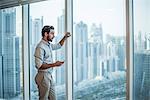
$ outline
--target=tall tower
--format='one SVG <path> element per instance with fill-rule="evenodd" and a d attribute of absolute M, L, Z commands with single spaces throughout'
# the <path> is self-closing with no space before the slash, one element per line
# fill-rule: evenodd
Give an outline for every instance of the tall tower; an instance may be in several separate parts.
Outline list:
<path fill-rule="evenodd" d="M 3 79 L 2 74 L 3 70 L 2 72 L 2 37 L 3 39 L 2 34 L 2 24 L 0 23 L 0 80 L 2 80 Z M 4 96 L 3 95 L 3 81 L 0 81 L 0 97 Z M 0 10 L 0 22 L 3 22 L 2 21 L 2 10 Z"/>
<path fill-rule="evenodd" d="M 76 36 L 75 35 L 76 39 L 75 37 L 76 49 L 76 54 L 75 52 L 76 60 L 76 64 L 75 68 L 76 66 L 76 71 L 75 71 L 77 74 L 76 73 L 77 77 L 77 82 L 84 80 L 88 78 L 88 29 L 86 24 L 81 21 L 81 22 L 78 23 L 75 28 L 75 32 Z"/>
<path fill-rule="evenodd" d="M 149 64 L 150 58 L 150 52 L 145 50 L 146 51 L 139 52 L 135 52 L 134 59 L 135 57 L 134 62 L 134 92 L 133 96 L 134 94 L 134 99 L 137 100 L 148 100 L 150 95 L 149 92 L 150 94 L 150 84 L 149 86 L 150 82 L 150 62 Z"/>
<path fill-rule="evenodd" d="M 117 47 L 116 40 L 116 38 L 114 37 L 106 37 L 110 39 L 106 39 L 109 40 L 106 44 L 106 51 L 107 65 L 107 72 L 113 72 L 117 71 L 118 61 L 117 63 L 118 59 L 116 51 L 117 52 L 118 45 Z"/>
<path fill-rule="evenodd" d="M 141 51 L 145 49 L 144 39 L 141 31 L 139 31 L 136 38 L 136 44 L 135 45 L 137 46 L 135 50 L 137 51 Z"/>
<path fill-rule="evenodd" d="M 3 18 L 2 14 L 2 10 L 0 10 L 0 55 L 2 55 L 2 46 L 3 40 L 2 42 L 3 37 L 2 30 L 2 19 L 3 21 L 2 16 Z"/>
<path fill-rule="evenodd" d="M 33 44 L 35 44 L 36 46 L 37 42 L 38 44 L 41 38 L 41 30 L 43 26 L 43 17 L 39 18 L 35 18 L 33 21 L 32 32 L 32 36 Z"/>
<path fill-rule="evenodd" d="M 91 34 L 90 39 L 88 45 L 89 43 L 88 50 L 89 48 L 88 55 L 89 53 L 88 57 L 89 61 L 88 60 L 89 66 L 88 64 L 89 70 L 88 72 L 89 78 L 93 78 L 97 76 L 102 76 L 102 67 L 100 63 L 103 63 L 100 61 L 102 56 L 103 56 L 103 36 L 102 25 L 100 24 L 98 28 L 94 23 L 91 28 Z"/>
<path fill-rule="evenodd" d="M 117 62 L 118 62 L 117 66 L 118 64 L 117 70 L 120 70 L 121 71 L 126 69 L 125 62 L 125 54 L 126 56 L 125 48 L 126 46 L 125 41 L 125 37 L 119 37 L 117 40 L 116 45 L 118 46 L 116 47 L 117 49 L 116 48 L 118 60 Z"/>
<path fill-rule="evenodd" d="M 40 18 L 31 19 L 33 18 L 31 16 L 30 19 L 30 33 L 29 31 L 30 35 L 29 33 L 30 39 L 30 67 L 31 65 L 30 70 L 30 75 L 31 73 L 30 77 L 31 91 L 36 91 L 37 89 L 36 83 L 35 83 L 34 79 L 37 71 L 35 67 L 35 64 L 34 59 L 33 59 L 36 46 L 39 42 L 41 40 L 42 34 L 41 36 L 41 32 L 43 25 L 43 16 Z"/>
<path fill-rule="evenodd" d="M 0 51 L 1 62 L 2 76 L 3 76 L 1 80 L 3 81 L 1 83 L 0 81 L 0 86 L 2 86 L 2 88 L 0 88 L 0 92 L 3 92 L 1 93 L 0 94 L 0 98 L 8 98 L 16 96 L 18 94 L 20 94 L 20 71 L 19 60 L 20 62 L 19 53 L 19 39 L 20 38 L 16 37 L 16 9 L 14 8 L 9 9 L 1 10 L 0 18 L 1 22 L 0 31 L 0 35 L 3 40 L 0 40 L 1 43 L 0 48 L 3 48 Z"/>
<path fill-rule="evenodd" d="M 4 79 L 3 78 L 3 77 L 2 74 L 3 76 L 2 71 L 3 73 L 2 66 L 2 55 L 0 55 L 0 80 Z M 0 97 L 3 97 L 3 81 L 0 81 Z"/>
<path fill-rule="evenodd" d="M 64 12 L 62 15 L 58 17 L 58 34 L 56 38 L 56 42 L 57 42 L 61 41 L 59 40 L 62 39 L 62 37 L 65 31 L 65 22 L 64 24 L 65 20 Z M 56 73 L 56 83 L 57 85 L 61 85 L 65 83 L 65 76 L 64 78 L 65 74 L 65 64 L 64 64 L 62 65 L 60 66 L 62 67 L 57 68 Z M 56 56 L 56 60 L 65 60 L 65 47 L 64 45 L 61 49 L 57 50 L 55 54 Z"/>

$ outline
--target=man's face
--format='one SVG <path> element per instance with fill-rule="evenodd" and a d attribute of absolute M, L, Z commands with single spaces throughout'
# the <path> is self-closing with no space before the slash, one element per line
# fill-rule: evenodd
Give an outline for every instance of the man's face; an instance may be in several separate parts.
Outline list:
<path fill-rule="evenodd" d="M 48 36 L 47 34 L 47 39 L 48 41 L 52 42 L 52 41 L 54 37 L 54 32 L 49 32 Z"/>

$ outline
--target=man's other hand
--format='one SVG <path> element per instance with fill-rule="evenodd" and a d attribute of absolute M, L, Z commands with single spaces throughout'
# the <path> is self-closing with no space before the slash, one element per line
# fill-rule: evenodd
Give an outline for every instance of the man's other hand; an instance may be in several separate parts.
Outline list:
<path fill-rule="evenodd" d="M 63 61 L 56 61 L 55 64 L 55 66 L 60 66 L 65 62 Z"/>
<path fill-rule="evenodd" d="M 65 32 L 65 36 L 66 38 L 71 36 L 70 32 Z"/>

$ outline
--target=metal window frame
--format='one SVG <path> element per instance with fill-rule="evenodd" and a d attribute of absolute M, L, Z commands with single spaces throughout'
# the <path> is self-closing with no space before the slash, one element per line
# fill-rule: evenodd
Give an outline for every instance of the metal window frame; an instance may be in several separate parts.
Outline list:
<path fill-rule="evenodd" d="M 133 98 L 133 60 L 133 50 L 134 52 L 133 43 L 133 27 L 134 29 L 133 22 L 133 0 L 126 0 L 126 47 L 127 71 L 127 89 L 126 87 L 127 91 L 126 99 L 128 100 L 132 100 Z M 30 76 L 29 69 L 30 71 L 29 66 L 29 40 L 29 4 L 25 4 L 27 5 L 22 5 L 22 32 L 23 34 L 22 39 L 22 43 L 23 49 L 22 47 L 23 59 L 22 57 L 23 63 L 23 87 L 24 91 L 23 96 L 24 100 L 29 100 L 30 98 L 30 82 L 25 81 L 28 80 L 29 80 L 29 74 Z M 66 49 L 66 77 L 66 91 L 67 95 L 66 96 L 67 100 L 73 100 L 73 57 L 73 35 L 67 40 L 65 47 Z M 72 33 L 73 34 L 73 0 L 65 0 L 65 31 L 68 31 Z M 41 0 L 36 0 L 39 1 Z M 7 7 L 6 5 L 5 7 Z M 10 5 L 9 7 L 11 7 Z M 1 10 L 1 6 L 0 8 Z M 72 56 L 69 56 L 70 55 Z"/>
<path fill-rule="evenodd" d="M 73 0 L 65 0 L 65 32 L 71 32 L 72 36 L 71 34 L 71 38 L 70 36 L 66 42 L 65 49 L 65 50 L 66 54 L 65 52 L 66 56 L 65 54 L 66 64 L 66 76 L 65 74 L 66 80 L 66 96 L 67 100 L 73 100 Z"/>
<path fill-rule="evenodd" d="M 23 95 L 23 99 L 26 100 L 30 100 L 30 77 L 29 79 L 30 75 L 30 63 L 29 59 L 30 61 L 29 56 L 30 58 L 29 53 L 30 55 L 29 48 L 30 50 L 29 45 L 29 4 L 25 4 L 27 5 L 23 5 L 22 8 L 22 36 L 23 34 L 22 39 L 22 51 L 23 55 L 22 53 L 23 59 L 22 57 L 23 61 L 22 60 L 23 64 L 23 91 L 24 89 Z"/>
<path fill-rule="evenodd" d="M 127 66 L 126 79 L 127 80 L 126 89 L 127 94 L 126 95 L 126 100 L 133 100 L 133 71 L 134 61 L 133 63 L 134 59 L 134 24 L 133 20 L 134 22 L 133 15 L 133 0 L 126 0 L 126 62 Z"/>

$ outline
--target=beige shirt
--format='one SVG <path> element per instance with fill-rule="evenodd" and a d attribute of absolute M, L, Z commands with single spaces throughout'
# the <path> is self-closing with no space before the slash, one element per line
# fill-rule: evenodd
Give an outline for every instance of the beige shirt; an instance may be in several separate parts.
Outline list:
<path fill-rule="evenodd" d="M 35 54 L 34 53 L 35 61 L 35 65 L 39 72 L 40 71 L 49 71 L 47 72 L 52 73 L 53 69 L 53 68 L 46 69 L 42 70 L 38 68 L 40 68 L 42 64 L 47 63 L 45 64 L 49 64 L 53 63 L 52 50 L 56 50 L 62 47 L 61 46 L 58 42 L 58 44 L 53 44 L 49 42 L 46 42 L 46 41 L 42 39 L 38 44 L 36 47 Z"/>

